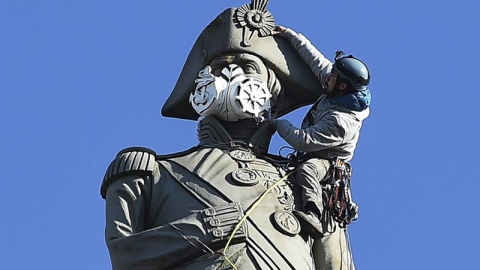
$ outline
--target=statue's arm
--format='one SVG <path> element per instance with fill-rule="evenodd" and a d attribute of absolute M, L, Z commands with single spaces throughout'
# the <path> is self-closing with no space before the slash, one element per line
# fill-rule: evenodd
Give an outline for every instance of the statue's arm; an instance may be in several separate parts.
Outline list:
<path fill-rule="evenodd" d="M 164 225 L 147 229 L 145 222 L 150 196 L 149 180 L 133 176 L 129 176 L 117 180 L 109 186 L 106 196 L 106 218 L 105 239 L 110 253 L 113 269 L 140 269 L 144 270 L 151 269 L 167 269 L 172 266 L 182 264 L 202 254 L 200 249 L 192 248 L 193 244 L 201 245 L 199 243 L 209 244 L 212 242 L 202 223 L 200 212 Z M 191 243 L 185 239 L 186 236 L 195 236 Z"/>
<path fill-rule="evenodd" d="M 323 87 L 326 88 L 326 77 L 330 71 L 332 67 L 332 62 L 325 57 L 306 37 L 301 34 L 297 33 L 293 30 L 289 28 L 285 28 L 287 29 L 282 33 L 280 35 L 288 40 L 297 51 L 303 60 L 308 64 L 312 71 L 317 77 L 320 81 Z"/>
<path fill-rule="evenodd" d="M 126 175 L 111 182 L 106 190 L 105 198 L 106 202 L 106 217 L 105 238 L 110 254 L 113 269 L 117 270 L 138 269 L 146 270 L 151 269 L 172 269 L 205 254 L 211 254 L 225 245 L 227 238 L 231 232 L 225 229 L 224 235 L 216 235 L 215 228 L 205 221 L 210 213 L 226 212 L 224 216 L 217 214 L 216 219 L 231 219 L 231 215 L 243 215 L 243 211 L 230 205 L 223 205 L 202 210 L 160 226 L 152 227 L 148 226 L 150 201 L 159 199 L 157 194 L 152 192 L 152 184 L 164 180 L 156 167 L 152 176 L 146 176 Z M 235 236 L 234 242 L 243 241 L 246 237 L 238 232 Z"/>

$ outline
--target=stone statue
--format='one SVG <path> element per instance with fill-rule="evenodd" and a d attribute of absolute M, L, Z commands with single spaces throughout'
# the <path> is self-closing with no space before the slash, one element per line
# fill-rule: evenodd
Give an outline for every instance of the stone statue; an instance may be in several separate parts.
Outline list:
<path fill-rule="evenodd" d="M 157 155 L 152 149 L 137 147 L 121 150 L 109 166 L 101 187 L 101 195 L 106 201 L 106 219 L 105 238 L 110 254 L 113 269 L 302 269 L 319 269 L 317 252 L 312 252 L 313 240 L 301 231 L 300 224 L 292 213 L 297 200 L 289 160 L 267 153 L 273 130 L 264 118 L 281 116 L 297 108 L 314 102 L 319 95 L 320 83 L 289 43 L 281 38 L 271 35 L 275 25 L 273 17 L 266 9 L 268 1 L 253 1 L 241 7 L 227 9 L 206 27 L 193 46 L 175 87 L 162 110 L 163 116 L 198 120 L 198 145 L 186 151 L 167 155 Z"/>

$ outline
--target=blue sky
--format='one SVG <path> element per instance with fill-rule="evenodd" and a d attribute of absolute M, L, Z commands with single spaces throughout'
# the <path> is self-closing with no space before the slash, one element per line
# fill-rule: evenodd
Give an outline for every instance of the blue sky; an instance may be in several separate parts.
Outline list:
<path fill-rule="evenodd" d="M 0 162 L 2 191 L 0 197 L 0 269 L 110 269 L 108 253 L 103 239 L 104 203 L 99 194 L 99 187 L 106 168 L 117 152 L 125 147 L 138 145 L 152 148 L 163 154 L 184 150 L 196 144 L 195 122 L 161 117 L 160 110 L 174 85 L 192 45 L 204 27 L 226 8 L 239 6 L 250 1 L 91 1 L 26 1 L 1 0 L 0 5 Z M 480 175 L 477 164 L 480 160 L 480 90 L 480 4 L 478 0 L 392 1 L 369 0 L 361 1 L 272 1 L 268 6 L 278 24 L 289 26 L 307 36 L 325 55 L 332 57 L 337 48 L 355 54 L 369 65 L 371 71 L 372 113 L 365 123 L 354 159 L 353 193 L 360 207 L 360 219 L 349 228 L 357 269 L 472 269 L 480 252 L 480 198 Z M 306 108 L 285 117 L 299 125 Z M 276 153 L 285 143 L 276 135 L 269 152 Z"/>

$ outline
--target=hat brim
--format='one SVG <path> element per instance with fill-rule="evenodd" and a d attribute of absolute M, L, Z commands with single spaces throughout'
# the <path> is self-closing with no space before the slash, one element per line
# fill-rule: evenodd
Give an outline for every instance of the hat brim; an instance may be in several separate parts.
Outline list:
<path fill-rule="evenodd" d="M 320 96 L 322 87 L 320 82 L 290 43 L 283 38 L 276 36 L 257 37 L 252 40 L 250 46 L 243 46 L 243 29 L 235 23 L 235 8 L 231 8 L 224 11 L 204 29 L 194 44 L 171 94 L 162 108 L 162 115 L 168 117 L 196 120 L 199 116 L 189 103 L 189 96 L 195 89 L 195 81 L 199 71 L 209 64 L 213 58 L 226 53 L 249 53 L 257 56 L 262 59 L 267 66 L 273 70 L 283 86 L 283 101 L 276 105 L 277 116 L 282 116 L 298 108 L 314 102 Z"/>

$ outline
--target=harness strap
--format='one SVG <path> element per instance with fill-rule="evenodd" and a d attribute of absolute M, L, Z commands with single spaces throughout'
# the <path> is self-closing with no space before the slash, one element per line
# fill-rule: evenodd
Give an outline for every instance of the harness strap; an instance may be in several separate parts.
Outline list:
<path fill-rule="evenodd" d="M 332 176 L 331 181 L 332 187 L 332 191 L 327 205 L 332 214 L 333 218 L 338 222 L 340 227 L 344 228 L 358 218 L 358 208 L 357 204 L 353 202 L 350 188 L 351 176 L 352 171 L 350 164 L 338 158 L 333 161 L 332 168 Z"/>

